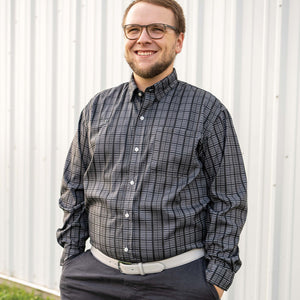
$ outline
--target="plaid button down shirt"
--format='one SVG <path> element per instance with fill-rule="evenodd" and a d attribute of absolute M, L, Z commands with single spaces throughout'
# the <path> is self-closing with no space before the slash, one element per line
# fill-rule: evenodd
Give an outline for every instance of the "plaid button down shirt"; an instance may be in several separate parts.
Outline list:
<path fill-rule="evenodd" d="M 124 261 L 133 262 L 147 262 L 168 258 L 195 248 L 205 248 L 208 261 L 207 276 L 208 281 L 224 289 L 228 288 L 241 264 L 238 253 L 238 242 L 240 233 L 246 218 L 246 177 L 241 153 L 230 115 L 224 106 L 210 93 L 178 80 L 175 69 L 172 74 L 153 86 L 146 89 L 145 93 L 139 92 L 133 78 L 129 82 L 97 94 L 82 111 L 77 132 L 68 154 L 65 166 L 61 191 L 60 206 L 64 211 L 64 225 L 57 232 L 58 241 L 64 248 L 62 262 L 67 259 L 84 251 L 86 241 L 89 236 L 91 244 L 108 256 Z"/>

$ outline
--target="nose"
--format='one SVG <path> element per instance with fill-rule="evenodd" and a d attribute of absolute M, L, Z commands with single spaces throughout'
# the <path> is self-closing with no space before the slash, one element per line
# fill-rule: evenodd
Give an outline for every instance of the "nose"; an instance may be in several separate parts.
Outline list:
<path fill-rule="evenodd" d="M 142 28 L 142 31 L 140 36 L 137 41 L 137 43 L 151 43 L 152 41 L 152 40 L 148 34 L 146 28 L 144 28 L 146 27 Z"/>

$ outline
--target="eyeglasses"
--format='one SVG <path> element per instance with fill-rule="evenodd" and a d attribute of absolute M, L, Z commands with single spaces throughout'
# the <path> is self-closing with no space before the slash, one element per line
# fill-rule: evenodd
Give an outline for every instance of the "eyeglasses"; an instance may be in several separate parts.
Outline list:
<path fill-rule="evenodd" d="M 170 25 L 159 23 L 153 23 L 151 24 L 146 25 L 132 24 L 124 25 L 123 27 L 126 38 L 130 40 L 134 40 L 139 39 L 139 38 L 142 34 L 143 28 L 146 28 L 147 34 L 153 39 L 162 39 L 165 34 L 168 27 L 178 33 L 178 29 Z"/>

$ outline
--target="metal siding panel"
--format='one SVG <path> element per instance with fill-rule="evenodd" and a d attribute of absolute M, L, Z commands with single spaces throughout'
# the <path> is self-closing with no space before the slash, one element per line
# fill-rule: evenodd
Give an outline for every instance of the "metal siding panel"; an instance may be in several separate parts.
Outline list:
<path fill-rule="evenodd" d="M 297 145 L 298 129 L 297 125 L 299 117 L 299 50 L 299 30 L 300 26 L 299 17 L 300 5 L 299 1 L 284 1 L 282 7 L 282 27 L 281 60 L 280 84 L 279 97 L 279 112 L 278 147 L 277 161 L 278 169 L 277 180 L 276 215 L 277 219 L 276 226 L 276 237 L 274 238 L 275 254 L 274 265 L 275 271 L 273 282 L 274 282 L 273 299 L 282 299 L 286 297 L 290 299 L 295 299 L 296 295 L 295 285 L 293 291 L 291 286 L 292 278 L 292 274 L 291 269 L 295 263 L 293 254 L 297 251 L 300 239 L 295 237 L 295 217 L 297 212 L 294 211 L 295 207 L 295 192 L 297 191 L 295 178 L 297 173 L 296 156 L 299 152 L 299 147 L 297 152 Z M 285 287 L 283 288 L 277 287 L 279 285 Z"/>
<path fill-rule="evenodd" d="M 245 267 L 245 275 L 247 282 L 252 282 L 252 285 L 246 285 L 243 296 L 247 296 L 253 299 L 268 299 L 267 295 L 268 291 L 262 284 L 257 275 L 259 274 L 264 278 L 268 278 L 267 274 L 271 270 L 260 267 L 268 262 L 261 254 L 262 247 L 268 247 L 268 243 L 267 234 L 263 239 L 261 234 L 266 225 L 265 220 L 272 218 L 272 209 L 262 210 L 262 204 L 264 201 L 262 197 L 262 187 L 264 176 L 270 177 L 269 169 L 265 175 L 263 172 L 265 158 L 263 154 L 265 134 L 263 124 L 264 126 L 265 113 L 264 109 L 265 101 L 263 95 L 265 91 L 263 84 L 266 66 L 265 61 L 269 54 L 265 49 L 265 45 L 266 25 L 269 21 L 265 12 L 265 8 L 266 2 L 257 1 L 249 2 L 244 1 L 243 10 L 242 51 L 241 49 L 242 58 L 241 67 L 240 95 L 241 103 L 237 105 L 236 112 L 241 130 L 245 135 L 247 148 L 243 148 L 247 154 L 247 162 L 249 193 L 249 208 L 248 223 L 251 227 L 247 226 L 247 242 L 245 250 L 245 255 L 248 259 Z M 236 105 L 239 100 L 235 99 Z M 273 225 L 271 222 L 271 229 Z"/>
<path fill-rule="evenodd" d="M 60 269 L 58 265 L 61 249 L 55 242 L 55 229 L 61 225 L 62 213 L 57 206 L 64 160 L 76 128 L 80 111 L 95 93 L 128 80 L 131 72 L 123 57 L 123 36 L 121 24 L 122 13 L 131 0 L 51 0 L 5 0 L 0 3 L 0 33 L 4 40 L 0 52 L 1 139 L 1 164 L 0 179 L 2 191 L 0 217 L 0 232 L 5 241 L 0 248 L 0 273 L 8 275 L 54 289 L 58 288 Z M 232 287 L 222 299 L 267 299 L 295 299 L 297 290 L 296 276 L 300 268 L 300 263 L 297 253 L 300 243 L 296 230 L 299 226 L 299 205 L 297 200 L 300 196 L 299 180 L 300 118 L 300 4 L 298 0 L 228 1 L 180 0 L 186 14 L 187 30 L 183 51 L 178 56 L 175 63 L 179 78 L 210 91 L 222 100 L 232 114 L 244 155 L 249 181 L 249 217 L 241 239 L 241 255 L 244 265 L 237 275 Z"/>
<path fill-rule="evenodd" d="M 291 239 L 293 245 L 291 253 L 290 278 L 290 287 L 291 299 L 296 299 L 298 296 L 298 275 L 300 271 L 300 262 L 299 253 L 300 241 L 298 229 L 300 228 L 300 204 L 299 206 L 300 192 L 299 184 L 300 180 L 300 138 L 300 59 L 299 55 L 300 51 L 300 31 L 296 30 L 290 40 L 290 44 L 291 46 L 296 44 L 293 51 L 293 60 L 290 60 L 295 73 L 295 98 L 296 104 L 295 111 L 296 117 L 295 138 L 293 146 L 292 144 L 293 152 L 293 170 L 294 174 L 292 178 L 293 184 L 292 191 L 293 189 L 293 202 L 292 213 L 293 225 Z M 292 2 L 291 7 L 291 22 L 297 22 L 296 24 L 292 24 L 290 28 L 299 28 L 300 26 L 299 22 L 300 18 L 296 13 L 300 11 L 299 2 Z M 293 41 L 294 37 L 296 40 L 295 44 Z"/>
<path fill-rule="evenodd" d="M 7 153 L 7 163 L 8 177 L 7 195 L 6 199 L 9 199 L 8 212 L 8 219 L 9 223 L 7 228 L 8 234 L 7 264 L 8 271 L 12 273 L 14 268 L 13 263 L 13 257 L 11 249 L 14 249 L 13 238 L 14 228 L 13 217 L 14 191 L 12 184 L 14 176 L 14 134 L 13 125 L 14 127 L 14 109 L 15 97 L 14 93 L 15 87 L 14 88 L 15 70 L 15 1 L 11 1 L 8 11 L 10 18 L 8 22 L 10 38 L 8 42 L 9 44 L 10 54 L 8 58 L 9 60 L 9 69 L 7 74 L 9 90 L 7 94 L 7 99 L 9 99 L 8 119 L 7 122 L 8 126 L 7 131 L 8 133 L 7 138 L 8 138 L 7 142 L 8 146 Z"/>
<path fill-rule="evenodd" d="M 11 55 L 12 56 L 10 49 L 10 6 L 6 2 L 4 6 L 0 11 L 0 34 L 1 38 L 0 57 L 0 62 L 1 66 L 0 71 L 0 101 L 1 105 L 0 114 L 0 130 L 2 142 L 0 144 L 1 161 L 0 176 L 1 180 L 0 185 L 3 192 L 0 202 L 0 219 L 2 222 L 0 228 L 0 232 L 3 242 L 0 248 L 0 272 L 8 272 L 9 268 L 8 258 L 9 246 L 9 213 L 10 201 L 5 201 L 9 188 L 9 144 L 9 117 L 10 105 L 9 96 L 10 88 L 9 83 Z"/>

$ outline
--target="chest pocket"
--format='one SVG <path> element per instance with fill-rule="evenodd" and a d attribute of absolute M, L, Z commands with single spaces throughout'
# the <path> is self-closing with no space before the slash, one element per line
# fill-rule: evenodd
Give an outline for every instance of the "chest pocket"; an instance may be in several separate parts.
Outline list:
<path fill-rule="evenodd" d="M 166 172 L 166 174 L 172 174 L 175 176 L 180 176 L 189 174 L 192 168 L 196 165 L 198 165 L 197 160 L 195 148 L 196 148 L 196 140 L 194 132 L 185 129 L 179 128 L 163 127 L 165 128 L 158 128 L 155 135 L 151 164 L 151 168 L 157 172 Z"/>

